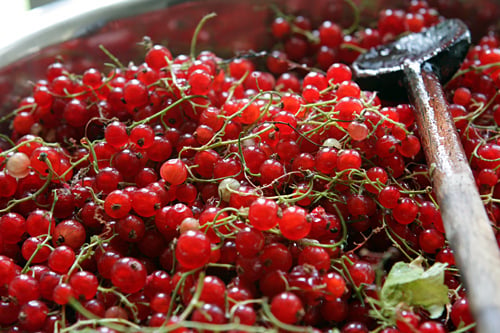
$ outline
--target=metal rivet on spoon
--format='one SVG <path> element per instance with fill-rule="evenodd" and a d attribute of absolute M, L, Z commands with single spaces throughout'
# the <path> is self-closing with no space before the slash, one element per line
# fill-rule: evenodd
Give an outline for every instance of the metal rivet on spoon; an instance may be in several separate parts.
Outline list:
<path fill-rule="evenodd" d="M 441 85 L 452 77 L 464 59 L 470 45 L 470 34 L 465 24 L 459 20 L 446 20 L 441 23 L 421 33 L 407 35 L 392 43 L 372 49 L 359 57 L 353 65 L 356 80 L 363 89 L 376 91 L 385 98 L 397 97 L 405 90 L 415 107 L 415 116 L 437 199 L 440 207 L 447 238 L 454 253 L 466 287 L 472 312 L 478 324 L 477 333 L 497 333 L 500 329 L 500 252 L 493 231 L 455 127 Z"/>

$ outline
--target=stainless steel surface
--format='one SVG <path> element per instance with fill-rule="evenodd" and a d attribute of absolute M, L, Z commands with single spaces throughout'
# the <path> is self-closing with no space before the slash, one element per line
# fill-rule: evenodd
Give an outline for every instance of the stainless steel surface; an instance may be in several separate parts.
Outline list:
<path fill-rule="evenodd" d="M 34 8 L 39 7 L 45 5 L 46 5 L 55 1 L 61 1 L 59 0 L 30 0 L 29 2 L 30 8 Z"/>
<path fill-rule="evenodd" d="M 91 1 L 72 0 L 57 2 L 35 9 L 22 18 L 18 25 L 29 28 L 12 34 L 12 38 L 4 45 L 0 45 L 0 68 L 4 67 L 21 58 L 39 52 L 45 47 L 83 36 L 102 27 L 110 21 L 134 15 L 138 15 L 165 7 L 168 1 L 163 0 L 119 0 Z"/>

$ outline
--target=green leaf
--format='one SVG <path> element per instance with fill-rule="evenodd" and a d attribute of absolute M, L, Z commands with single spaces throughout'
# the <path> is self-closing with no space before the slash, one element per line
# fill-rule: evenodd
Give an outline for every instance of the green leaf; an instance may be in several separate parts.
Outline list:
<path fill-rule="evenodd" d="M 421 266 L 422 258 L 418 258 L 410 263 L 398 262 L 392 267 L 382 288 L 380 297 L 383 304 L 387 306 L 395 306 L 400 303 L 404 303 L 413 306 L 420 306 L 430 312 L 431 318 L 437 318 L 442 314 L 445 305 L 449 303 L 448 292 L 448 288 L 444 282 L 444 276 L 446 264 L 440 263 L 436 263 L 426 270 Z"/>

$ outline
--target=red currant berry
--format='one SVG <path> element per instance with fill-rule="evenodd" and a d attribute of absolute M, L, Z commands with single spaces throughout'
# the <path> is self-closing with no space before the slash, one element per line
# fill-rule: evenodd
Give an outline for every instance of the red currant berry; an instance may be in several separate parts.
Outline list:
<path fill-rule="evenodd" d="M 310 265 L 314 267 L 318 270 L 327 271 L 330 267 L 330 257 L 327 251 L 323 248 L 312 246 L 306 246 L 299 255 L 298 260 L 299 265 L 303 265 L 305 264 Z"/>
<path fill-rule="evenodd" d="M 272 33 L 273 36 L 278 39 L 282 39 L 283 38 L 289 34 L 291 30 L 290 23 L 282 17 L 278 17 L 276 18 L 275 18 L 271 25 L 271 29 Z"/>
<path fill-rule="evenodd" d="M 208 263 L 210 258 L 211 248 L 210 242 L 206 235 L 198 231 L 188 230 L 179 237 L 175 251 L 176 258 L 179 262 L 181 266 L 187 269 L 194 269 L 199 268 Z"/>
<path fill-rule="evenodd" d="M 395 208 L 397 205 L 401 194 L 400 192 L 396 187 L 392 186 L 386 186 L 379 192 L 378 199 L 381 205 L 388 209 Z"/>
<path fill-rule="evenodd" d="M 12 279 L 16 276 L 17 270 L 17 266 L 11 258 L 1 255 L 0 256 L 0 285 L 8 285 Z"/>
<path fill-rule="evenodd" d="M 0 299 L 0 325 L 4 326 L 8 326 L 15 323 L 18 319 L 19 309 L 20 308 L 18 304 L 14 300 L 7 298 L 4 298 Z"/>
<path fill-rule="evenodd" d="M 358 151 L 350 149 L 345 149 L 347 150 L 343 150 L 339 151 L 337 161 L 337 171 L 341 171 L 349 169 L 359 169 L 361 166 L 362 162 L 361 157 Z"/>
<path fill-rule="evenodd" d="M 133 107 L 131 108 L 139 107 L 143 106 L 147 104 L 149 100 L 149 94 L 146 85 L 140 81 L 136 79 L 132 79 L 126 83 L 123 89 L 123 96 L 124 100 L 128 107 Z"/>
<path fill-rule="evenodd" d="M 260 198 L 254 201 L 253 201 L 249 208 L 248 219 L 252 226 L 257 229 L 263 231 L 268 230 L 274 227 L 278 224 L 278 206 L 275 201 L 265 198 Z"/>
<path fill-rule="evenodd" d="M 63 284 L 59 284 L 54 288 L 52 297 L 55 303 L 60 305 L 64 305 L 66 304 L 74 297 L 74 293 L 72 288 L 69 284 L 65 283 L 61 283 Z"/>
<path fill-rule="evenodd" d="M 419 244 L 422 250 L 427 253 L 435 253 L 442 248 L 445 244 L 445 238 L 443 234 L 437 230 L 432 228 L 433 229 L 426 229 L 420 232 L 419 237 Z"/>
<path fill-rule="evenodd" d="M 342 276 L 334 272 L 331 272 L 326 274 L 323 278 L 324 283 L 326 284 L 326 295 L 327 299 L 332 300 L 342 296 L 346 290 L 346 282 Z"/>
<path fill-rule="evenodd" d="M 75 253 L 72 248 L 65 245 L 62 245 L 55 248 L 51 253 L 48 258 L 48 265 L 51 270 L 57 273 L 62 274 L 67 273 L 73 264 L 76 258 Z"/>
<path fill-rule="evenodd" d="M 162 164 L 160 171 L 160 174 L 163 180 L 172 185 L 178 185 L 183 183 L 187 179 L 188 173 L 185 163 L 178 159 L 171 159 Z"/>
<path fill-rule="evenodd" d="M 418 214 L 419 208 L 417 204 L 414 199 L 408 198 L 402 198 L 396 205 L 393 209 L 393 216 L 396 221 L 401 224 L 408 224 L 414 221 Z"/>
<path fill-rule="evenodd" d="M 283 211 L 281 219 L 279 219 L 279 224 L 280 230 L 284 237 L 291 240 L 298 240 L 303 238 L 308 235 L 311 228 L 310 218 L 305 209 L 297 206 L 291 206 Z"/>
<path fill-rule="evenodd" d="M 350 81 L 352 78 L 352 73 L 350 69 L 347 65 L 338 63 L 335 63 L 328 68 L 327 75 L 327 81 L 333 84 L 337 84 L 341 83 L 345 81 Z"/>
<path fill-rule="evenodd" d="M 18 317 L 20 326 L 25 330 L 32 332 L 36 331 L 42 328 L 45 322 L 47 315 L 49 311 L 47 306 L 44 302 L 37 300 L 32 300 L 21 306 L 20 311 Z"/>
<path fill-rule="evenodd" d="M 129 215 L 125 218 L 121 219 L 117 221 L 116 231 L 121 239 L 127 242 L 135 243 L 141 241 L 144 236 L 146 229 L 144 222 L 142 219 L 134 215 Z"/>
<path fill-rule="evenodd" d="M 53 233 L 56 225 L 55 220 L 50 212 L 45 210 L 40 209 L 36 209 L 27 216 L 26 223 L 26 230 L 30 236 L 36 237 L 37 236 L 46 235 L 50 233 Z"/>
<path fill-rule="evenodd" d="M 128 143 L 129 139 L 126 127 L 124 123 L 118 121 L 114 121 L 109 124 L 106 127 L 104 134 L 105 139 L 108 143 L 114 147 L 119 148 L 123 146 Z"/>
<path fill-rule="evenodd" d="M 419 329 L 419 333 L 446 333 L 447 331 L 445 327 L 440 323 L 435 321 L 428 321 L 421 323 L 418 329 Z"/>
<path fill-rule="evenodd" d="M 32 277 L 26 274 L 20 274 L 12 279 L 8 287 L 8 295 L 12 297 L 16 300 L 18 304 L 22 305 L 30 301 L 40 299 L 40 289 L 38 281 Z"/>
<path fill-rule="evenodd" d="M 147 188 L 142 188 L 137 190 L 132 193 L 132 207 L 137 214 L 143 217 L 150 217 L 155 215 L 156 210 L 160 208 L 160 199 L 157 193 Z"/>
<path fill-rule="evenodd" d="M 52 242 L 55 246 L 66 245 L 70 247 L 75 250 L 80 248 L 84 244 L 86 237 L 86 231 L 83 225 L 75 220 L 65 220 L 56 225 L 53 235 Z"/>
<path fill-rule="evenodd" d="M 468 300 L 465 298 L 460 298 L 454 302 L 452 306 L 450 315 L 452 323 L 456 327 L 467 326 L 473 324 L 474 320 L 470 312 Z"/>
<path fill-rule="evenodd" d="M 132 207 L 132 203 L 129 195 L 127 192 L 120 190 L 115 190 L 107 195 L 104 201 L 104 210 L 110 217 L 118 219 L 126 217 L 130 211 Z"/>
<path fill-rule="evenodd" d="M 86 125 L 89 120 L 91 116 L 90 111 L 87 106 L 84 102 L 78 99 L 74 98 L 67 103 L 64 109 L 63 116 L 65 120 L 70 126 L 77 127 L 82 127 Z"/>
<path fill-rule="evenodd" d="M 96 276 L 90 272 L 86 271 L 81 271 L 72 275 L 69 280 L 69 283 L 73 290 L 76 298 L 84 300 L 89 300 L 93 298 L 96 294 L 98 287 L 98 280 Z"/>
<path fill-rule="evenodd" d="M 114 264 L 111 271 L 111 281 L 113 285 L 117 287 L 124 293 L 134 293 L 140 291 L 146 284 L 147 274 L 146 269 L 142 263 L 136 259 L 129 257 L 125 257 L 117 260 Z"/>
<path fill-rule="evenodd" d="M 340 45 L 343 40 L 343 35 L 341 27 L 336 24 L 329 21 L 324 21 L 319 28 L 320 43 L 327 46 L 332 48 L 336 48 L 340 46 Z"/>
<path fill-rule="evenodd" d="M 402 310 L 400 310 L 396 315 L 396 324 L 398 329 L 403 333 L 410 333 L 415 331 L 418 329 L 420 318 L 414 313 L 410 311 Z"/>
<path fill-rule="evenodd" d="M 150 148 L 153 144 L 155 135 L 153 129 L 148 125 L 141 124 L 133 128 L 130 132 L 129 141 L 142 149 L 146 149 Z"/>
<path fill-rule="evenodd" d="M 280 322 L 287 324 L 294 324 L 300 321 L 305 314 L 303 305 L 299 297 L 293 293 L 289 292 L 284 292 L 277 295 L 272 298 L 270 306 L 271 312 Z"/>
<path fill-rule="evenodd" d="M 248 227 L 239 231 L 237 235 L 235 240 L 236 248 L 239 254 L 244 257 L 254 257 L 263 249 L 265 240 L 263 234 L 257 229 L 253 229 Z"/>
<path fill-rule="evenodd" d="M 361 260 L 356 262 L 348 268 L 349 273 L 355 285 L 358 287 L 362 284 L 372 284 L 375 280 L 375 271 L 370 263 Z"/>
<path fill-rule="evenodd" d="M 21 215 L 17 213 L 7 213 L 0 217 L 0 230 L 2 230 L 2 238 L 4 242 L 10 244 L 17 243 L 21 240 L 23 235 L 26 231 L 26 223 L 25 218 Z"/>
<path fill-rule="evenodd" d="M 173 58 L 171 53 L 166 47 L 159 45 L 155 45 L 145 54 L 145 61 L 150 68 L 157 71 L 167 66 L 170 60 L 171 62 Z"/>

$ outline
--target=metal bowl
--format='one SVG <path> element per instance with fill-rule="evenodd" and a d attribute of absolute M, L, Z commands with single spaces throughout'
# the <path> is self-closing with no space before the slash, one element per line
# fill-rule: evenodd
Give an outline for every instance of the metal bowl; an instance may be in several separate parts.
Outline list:
<path fill-rule="evenodd" d="M 140 58 L 145 53 L 140 44 L 144 36 L 149 36 L 154 42 L 167 44 L 175 53 L 188 51 L 193 32 L 197 24 L 204 15 L 213 12 L 219 17 L 206 23 L 198 42 L 199 49 L 208 49 L 227 56 L 240 51 L 270 49 L 272 45 L 268 28 L 277 8 L 287 13 L 304 13 L 317 21 L 327 19 L 338 22 L 346 27 L 353 22 L 353 11 L 350 3 L 356 3 L 361 9 L 362 24 L 369 25 L 381 8 L 402 6 L 405 0 L 316 0 L 313 7 L 308 0 L 190 0 L 112 0 L 98 1 L 64 0 L 31 11 L 18 22 L 18 26 L 11 28 L 17 33 L 0 45 L 0 114 L 5 114 L 12 111 L 20 97 L 29 93 L 30 83 L 43 77 L 47 65 L 60 57 L 70 69 L 77 73 L 89 67 L 111 61 L 99 48 L 100 44 L 124 62 Z M 430 0 L 431 5 L 435 5 L 445 16 L 461 16 L 472 28 L 475 35 L 479 36 L 500 17 L 500 7 L 496 0 L 464 1 L 452 1 Z M 7 130 L 4 123 L 0 129 Z"/>

